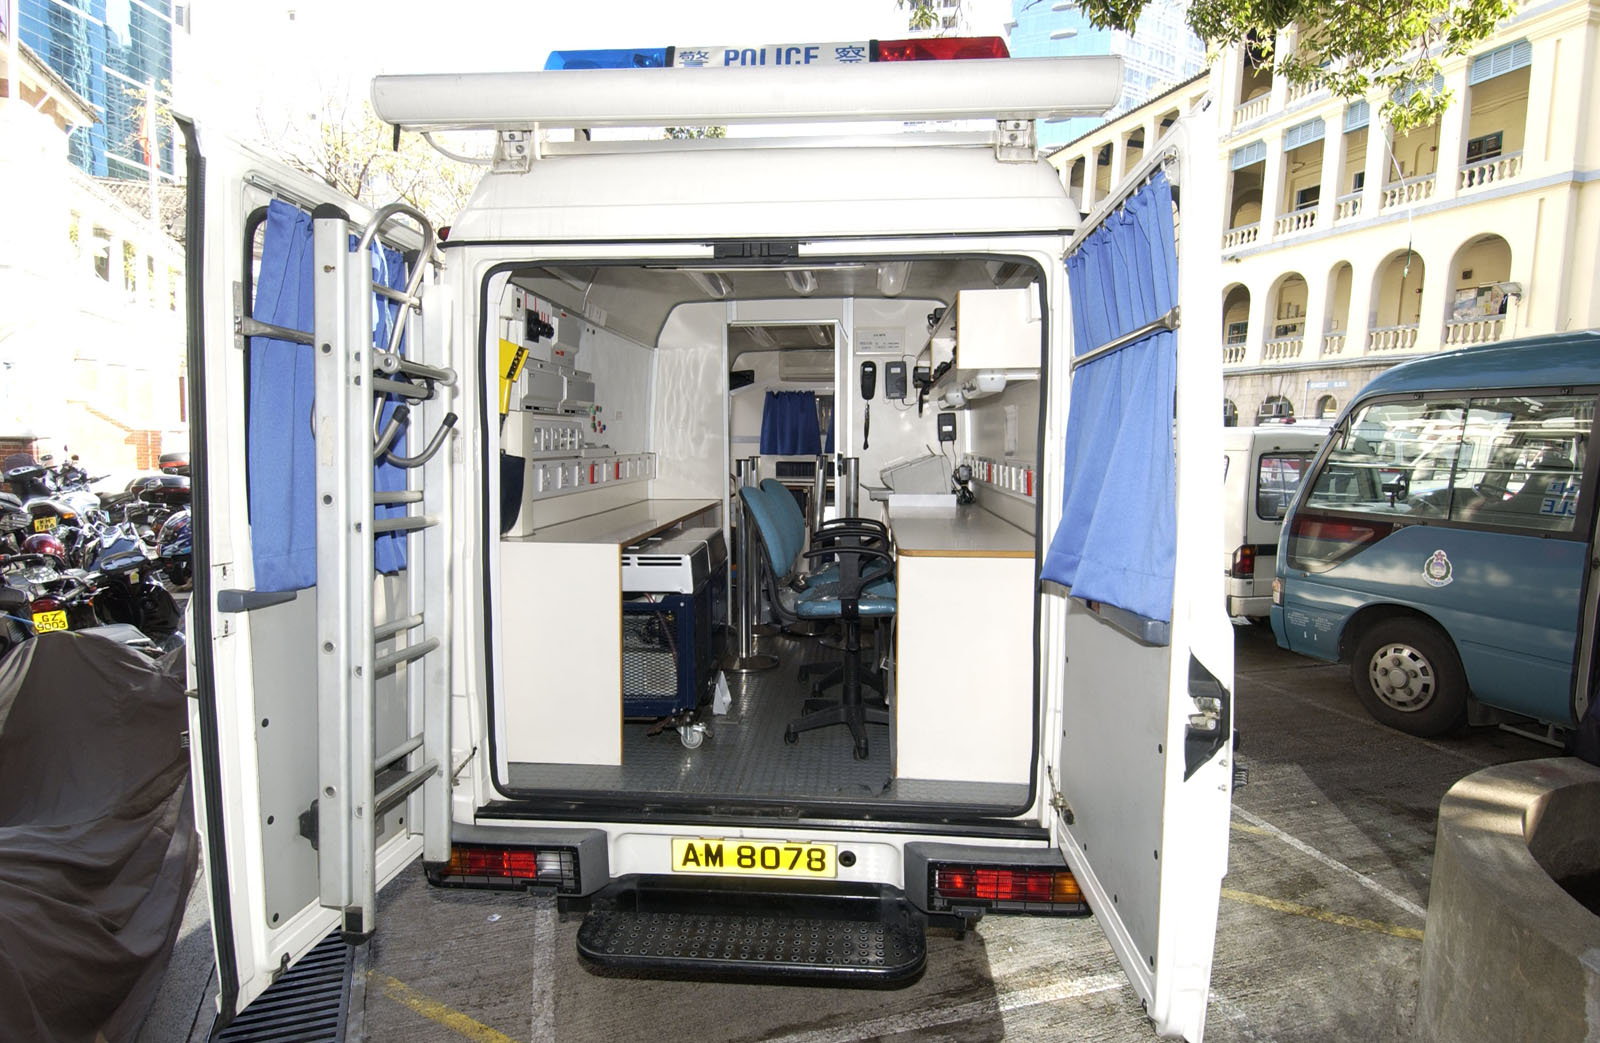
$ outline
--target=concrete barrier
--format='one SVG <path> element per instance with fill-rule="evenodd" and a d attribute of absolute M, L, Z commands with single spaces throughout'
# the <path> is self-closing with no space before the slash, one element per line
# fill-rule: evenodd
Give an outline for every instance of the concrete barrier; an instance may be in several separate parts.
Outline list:
<path fill-rule="evenodd" d="M 1417 1026 L 1419 1039 L 1441 1043 L 1600 1040 L 1600 921 L 1556 881 L 1600 871 L 1600 769 L 1569 757 L 1499 765 L 1471 774 L 1452 787 L 1441 804 L 1423 947 Z"/>

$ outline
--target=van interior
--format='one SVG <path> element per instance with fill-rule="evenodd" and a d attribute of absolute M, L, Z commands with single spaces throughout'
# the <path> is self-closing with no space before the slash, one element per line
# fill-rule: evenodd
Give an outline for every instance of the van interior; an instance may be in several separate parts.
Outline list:
<path fill-rule="evenodd" d="M 897 819 L 1015 815 L 1032 804 L 1039 720 L 1035 671 L 1036 465 L 1040 455 L 1044 327 L 1039 267 L 1026 257 L 943 255 L 588 264 L 532 261 L 502 265 L 484 281 L 482 301 L 484 408 L 484 458 L 491 516 L 485 522 L 491 746 L 500 791 L 543 808 L 771 809 Z M 816 545 L 876 547 L 876 557 L 805 555 L 820 526 L 850 516 L 886 526 L 889 539 Z M 859 699 L 860 721 L 799 726 L 808 713 L 824 714 Z M 831 597 L 824 588 L 849 560 L 856 588 Z M 760 588 L 746 627 L 740 622 L 746 577 Z"/>

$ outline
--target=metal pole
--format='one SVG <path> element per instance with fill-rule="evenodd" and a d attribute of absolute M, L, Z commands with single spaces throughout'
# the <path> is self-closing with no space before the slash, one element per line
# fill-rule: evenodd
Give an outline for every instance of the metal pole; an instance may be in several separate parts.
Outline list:
<path fill-rule="evenodd" d="M 843 473 L 841 477 L 843 488 L 843 501 L 842 516 L 851 518 L 860 517 L 859 508 L 859 457 L 842 457 Z"/>
<path fill-rule="evenodd" d="M 751 538 L 752 520 L 746 510 L 742 495 L 738 500 L 738 526 L 735 542 L 735 554 L 739 580 L 737 587 L 738 602 L 736 620 L 737 657 L 722 664 L 724 670 L 731 673 L 752 673 L 777 667 L 777 657 L 769 654 L 759 654 L 756 650 L 755 618 L 759 596 L 755 543 Z M 756 485 L 758 458 L 752 457 L 738 462 L 740 486 Z"/>
<path fill-rule="evenodd" d="M 810 506 L 810 522 L 812 533 L 819 529 L 826 516 L 827 469 L 829 458 L 820 455 L 816 458 L 814 482 Z"/>

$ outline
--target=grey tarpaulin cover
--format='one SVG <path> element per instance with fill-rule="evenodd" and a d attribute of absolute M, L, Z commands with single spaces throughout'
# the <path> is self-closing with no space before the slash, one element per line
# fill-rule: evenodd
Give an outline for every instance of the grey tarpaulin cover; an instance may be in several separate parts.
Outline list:
<path fill-rule="evenodd" d="M 50 633 L 16 647 L 0 664 L 0 1040 L 132 1040 L 160 985 L 183 912 L 197 859 L 187 755 L 181 738 L 188 724 L 180 662 L 166 670 L 114 641 L 88 635 Z"/>

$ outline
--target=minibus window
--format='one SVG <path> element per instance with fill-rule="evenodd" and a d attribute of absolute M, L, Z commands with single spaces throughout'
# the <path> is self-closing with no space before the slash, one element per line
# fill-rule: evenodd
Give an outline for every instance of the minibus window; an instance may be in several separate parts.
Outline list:
<path fill-rule="evenodd" d="M 1334 437 L 1334 446 L 1315 482 L 1306 506 L 1344 511 L 1443 519 L 1449 508 L 1452 475 L 1465 411 L 1462 401 L 1407 402 L 1380 402 L 1361 409 Z"/>
<path fill-rule="evenodd" d="M 1594 416 L 1593 398 L 1551 395 L 1518 395 L 1471 400 L 1468 412 L 1451 508 L 1451 520 L 1496 527 L 1509 526 L 1559 532 L 1573 531 L 1588 439 Z"/>

